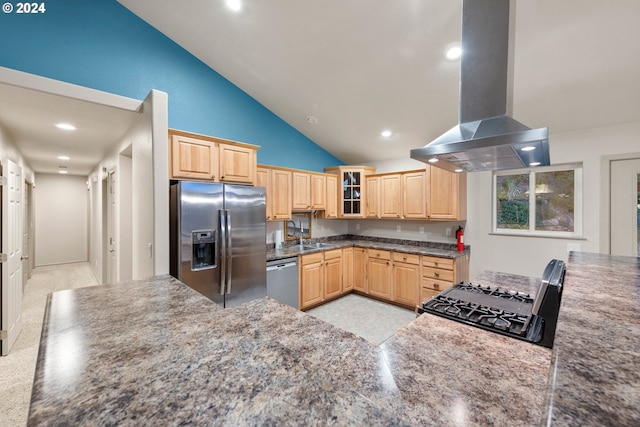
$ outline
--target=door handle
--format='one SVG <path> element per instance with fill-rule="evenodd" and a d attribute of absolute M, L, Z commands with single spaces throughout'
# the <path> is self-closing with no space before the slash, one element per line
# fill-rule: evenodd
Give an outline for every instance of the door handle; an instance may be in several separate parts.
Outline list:
<path fill-rule="evenodd" d="M 231 294 L 231 288 L 232 282 L 231 278 L 232 274 L 232 243 L 231 222 L 231 218 L 229 210 L 225 210 L 226 222 L 226 228 L 227 248 L 226 247 L 227 254 L 227 280 L 226 278 L 227 286 L 227 294 Z"/>
<path fill-rule="evenodd" d="M 29 258 L 29 256 L 23 256 L 25 257 L 21 257 L 21 261 L 24 260 L 28 260 Z"/>
<path fill-rule="evenodd" d="M 226 248 L 226 217 L 224 214 L 224 210 L 218 210 L 219 226 L 219 237 L 220 247 L 219 251 L 220 255 L 220 262 L 221 266 L 220 271 L 220 295 L 224 295 L 226 287 L 226 257 L 227 253 Z"/>

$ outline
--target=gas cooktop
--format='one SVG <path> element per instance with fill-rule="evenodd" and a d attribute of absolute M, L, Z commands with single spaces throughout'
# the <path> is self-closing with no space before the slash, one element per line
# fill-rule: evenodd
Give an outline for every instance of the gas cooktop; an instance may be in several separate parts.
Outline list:
<path fill-rule="evenodd" d="M 500 288 L 464 283 L 459 283 L 424 302 L 417 308 L 418 314 L 429 313 L 453 320 L 551 348 L 553 343 L 564 275 L 566 268 L 564 262 L 559 260 L 552 260 L 545 269 L 539 290 L 535 298 L 525 293 Z"/>

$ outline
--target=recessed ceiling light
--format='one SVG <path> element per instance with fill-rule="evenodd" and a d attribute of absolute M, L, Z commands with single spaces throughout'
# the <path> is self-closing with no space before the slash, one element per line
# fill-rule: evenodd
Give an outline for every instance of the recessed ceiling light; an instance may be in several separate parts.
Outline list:
<path fill-rule="evenodd" d="M 538 166 L 542 163 L 538 162 L 533 162 L 528 165 L 530 166 Z"/>
<path fill-rule="evenodd" d="M 66 174 L 69 172 L 66 170 L 59 170 L 59 173 L 62 174 Z"/>
<path fill-rule="evenodd" d="M 306 121 L 311 124 L 316 124 L 318 123 L 318 119 L 314 116 L 310 115 L 306 117 Z"/>
<path fill-rule="evenodd" d="M 62 160 L 70 160 L 70 157 L 62 155 L 60 156 L 58 156 L 57 159 Z"/>
<path fill-rule="evenodd" d="M 427 161 L 430 163 L 434 163 L 438 162 L 438 158 L 432 158 Z"/>
<path fill-rule="evenodd" d="M 536 147 L 534 146 L 526 146 L 522 148 L 521 147 L 521 151 L 531 151 L 536 149 Z"/>
<path fill-rule="evenodd" d="M 458 43 L 453 43 L 448 46 L 445 52 L 445 55 L 447 59 L 452 61 L 460 58 L 462 53 L 462 49 Z"/>
<path fill-rule="evenodd" d="M 387 138 L 391 136 L 392 134 L 393 133 L 389 130 L 384 130 L 379 134 L 383 137 Z"/>
<path fill-rule="evenodd" d="M 240 11 L 242 8 L 242 4 L 240 0 L 226 0 L 226 3 L 227 7 L 236 12 Z"/>
<path fill-rule="evenodd" d="M 458 173 L 464 172 L 464 170 L 459 168 L 460 169 L 455 169 L 455 172 Z"/>
<path fill-rule="evenodd" d="M 64 130 L 76 130 L 76 127 L 70 124 L 66 123 L 59 123 L 55 125 L 57 127 Z"/>

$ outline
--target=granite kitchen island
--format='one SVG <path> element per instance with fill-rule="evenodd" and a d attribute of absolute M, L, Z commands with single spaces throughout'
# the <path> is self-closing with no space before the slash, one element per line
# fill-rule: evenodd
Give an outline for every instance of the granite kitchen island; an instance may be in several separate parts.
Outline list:
<path fill-rule="evenodd" d="M 231 309 L 223 309 L 168 275 L 147 280 L 53 293 L 48 299 L 29 415 L 28 425 L 272 425 L 491 425 L 502 426 L 546 424 L 545 399 L 555 399 L 549 387 L 560 384 L 556 378 L 548 384 L 552 353 L 549 349 L 430 315 L 422 315 L 379 346 L 266 297 Z M 521 290 L 537 287 L 537 279 L 487 272 L 473 282 L 485 284 L 517 283 Z"/>

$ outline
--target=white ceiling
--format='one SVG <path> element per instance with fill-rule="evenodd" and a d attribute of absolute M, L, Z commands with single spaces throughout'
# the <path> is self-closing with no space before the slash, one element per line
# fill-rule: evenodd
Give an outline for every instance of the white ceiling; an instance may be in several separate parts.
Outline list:
<path fill-rule="evenodd" d="M 66 166 L 67 174 L 87 176 L 114 147 L 139 116 L 136 112 L 116 108 L 5 84 L 0 84 L 0 124 L 6 131 L 26 160 L 36 173 L 58 173 L 60 166 Z M 78 130 L 70 131 L 58 129 L 56 123 L 69 123 L 75 125 Z M 59 160 L 56 156 L 69 156 L 70 160 Z"/>
<path fill-rule="evenodd" d="M 225 7 L 224 0 L 118 0 L 127 8 L 147 21 L 342 161 L 353 164 L 409 157 L 409 149 L 421 147 L 457 123 L 459 63 L 444 60 L 443 52 L 449 44 L 460 40 L 461 0 L 351 0 L 339 1 L 295 0 L 243 0 L 243 9 L 237 14 Z M 636 0 L 529 0 L 516 2 L 513 117 L 531 127 L 549 127 L 551 152 L 553 157 L 553 134 L 640 120 L 640 24 L 640 2 Z M 36 172 L 50 172 L 58 170 L 56 156 L 63 153 L 86 162 L 77 172 L 85 175 L 125 130 L 119 124 L 130 125 L 131 113 L 37 93 L 19 93 L 20 89 L 0 85 L 0 123 L 9 132 Z M 62 133 L 51 126 L 59 120 L 80 122 L 83 132 Z M 391 129 L 395 134 L 387 140 L 378 134 L 384 129 Z M 317 124 L 308 124 L 306 116 L 316 116 Z"/>

